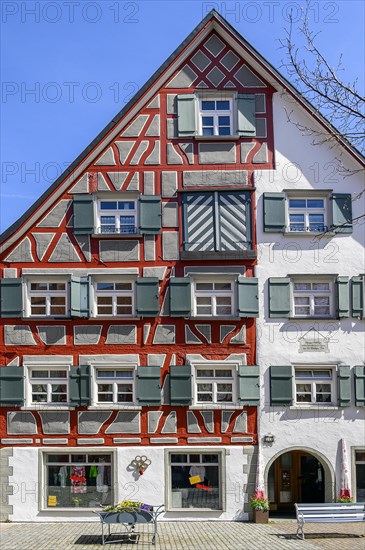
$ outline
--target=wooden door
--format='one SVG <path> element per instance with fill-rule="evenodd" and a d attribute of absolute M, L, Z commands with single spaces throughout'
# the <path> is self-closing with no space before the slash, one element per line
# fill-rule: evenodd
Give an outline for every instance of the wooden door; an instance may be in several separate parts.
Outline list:
<path fill-rule="evenodd" d="M 324 473 L 322 465 L 314 456 L 309 453 L 301 451 L 293 451 L 283 454 L 275 461 L 274 465 L 275 507 L 279 510 L 288 511 L 293 509 L 296 502 L 324 502 Z"/>

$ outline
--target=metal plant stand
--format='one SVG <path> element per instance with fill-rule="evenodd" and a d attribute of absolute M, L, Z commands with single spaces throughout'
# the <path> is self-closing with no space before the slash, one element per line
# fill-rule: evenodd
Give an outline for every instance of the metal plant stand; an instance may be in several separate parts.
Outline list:
<path fill-rule="evenodd" d="M 139 508 L 117 512 L 112 511 L 108 512 L 95 512 L 100 518 L 102 529 L 102 545 L 112 543 L 137 542 L 140 536 L 146 534 L 144 531 L 139 531 L 135 528 L 137 524 L 151 524 L 153 528 L 152 538 L 148 542 L 155 545 L 157 533 L 157 519 L 163 511 L 164 504 L 157 507 L 154 507 L 149 511 Z M 111 532 L 111 524 L 119 524 L 124 530 L 112 533 Z M 108 533 L 103 532 L 106 525 L 108 526 Z M 114 537 L 121 537 L 117 539 Z"/>

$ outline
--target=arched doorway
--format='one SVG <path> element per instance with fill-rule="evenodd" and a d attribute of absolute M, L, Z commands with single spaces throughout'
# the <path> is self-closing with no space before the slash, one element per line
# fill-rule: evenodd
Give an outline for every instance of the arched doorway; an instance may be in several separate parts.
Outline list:
<path fill-rule="evenodd" d="M 266 477 L 271 511 L 286 512 L 292 512 L 294 509 L 294 503 L 322 502 L 331 501 L 333 494 L 332 490 L 334 479 L 333 470 L 329 463 L 316 453 L 309 449 L 288 449 L 273 458 L 266 468 Z"/>

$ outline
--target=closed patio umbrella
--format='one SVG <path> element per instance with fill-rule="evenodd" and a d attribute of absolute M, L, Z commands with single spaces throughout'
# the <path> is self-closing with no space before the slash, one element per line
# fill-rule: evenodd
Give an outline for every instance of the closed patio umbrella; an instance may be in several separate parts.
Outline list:
<path fill-rule="evenodd" d="M 262 454 L 260 444 L 258 447 L 257 463 L 256 476 L 256 484 L 255 491 L 257 498 L 265 498 L 265 494 L 264 473 L 264 467 Z"/>
<path fill-rule="evenodd" d="M 342 453 L 341 460 L 341 478 L 340 497 L 347 497 L 351 498 L 351 491 L 349 485 L 349 465 L 347 449 L 346 442 L 342 437 L 341 442 Z"/>

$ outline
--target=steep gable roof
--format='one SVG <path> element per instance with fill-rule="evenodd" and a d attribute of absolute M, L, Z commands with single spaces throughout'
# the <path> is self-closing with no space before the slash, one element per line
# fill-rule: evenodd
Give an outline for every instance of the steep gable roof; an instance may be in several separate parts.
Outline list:
<path fill-rule="evenodd" d="M 270 84 L 278 91 L 284 90 L 294 97 L 301 106 L 330 134 L 334 134 L 336 130 L 276 69 L 217 12 L 213 9 L 196 27 L 124 107 L 107 125 L 88 146 L 41 196 L 19 219 L 0 235 L 0 252 L 4 251 L 21 237 L 24 232 L 36 221 L 51 204 L 53 200 L 57 199 L 68 186 L 77 179 L 82 171 L 94 160 L 100 155 L 100 151 L 106 147 L 108 141 L 112 140 L 123 127 L 127 125 L 136 113 L 151 100 L 156 92 L 169 78 L 173 72 L 212 30 L 219 34 L 239 52 L 248 58 L 252 67 Z M 365 158 L 344 139 L 338 138 L 339 143 L 360 165 L 365 167 Z"/>

